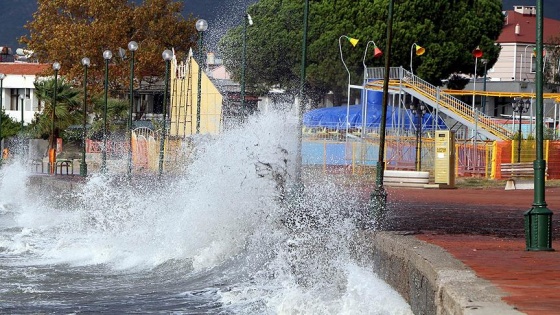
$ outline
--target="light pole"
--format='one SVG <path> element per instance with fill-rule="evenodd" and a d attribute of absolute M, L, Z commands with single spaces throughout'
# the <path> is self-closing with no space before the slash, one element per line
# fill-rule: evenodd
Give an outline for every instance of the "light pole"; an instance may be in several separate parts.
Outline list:
<path fill-rule="evenodd" d="M 198 63 L 199 67 L 198 71 L 197 94 L 197 101 L 196 124 L 196 133 L 199 134 L 200 132 L 201 108 L 201 86 L 203 63 L 202 61 L 203 59 L 202 47 L 203 43 L 203 36 L 204 32 L 208 29 L 208 25 L 207 21 L 203 19 L 198 19 L 195 25 L 198 35 Z"/>
<path fill-rule="evenodd" d="M 523 138 L 522 133 L 522 124 L 521 126 L 522 118 L 522 113 L 526 113 L 527 112 L 529 108 L 531 103 L 529 99 L 525 100 L 524 100 L 520 98 L 515 98 L 513 103 L 512 104 L 512 108 L 514 113 L 518 113 L 519 117 L 518 136 L 519 136 L 518 140 L 517 155 L 517 163 L 521 163 L 521 142 Z"/>
<path fill-rule="evenodd" d="M 159 178 L 161 178 L 163 172 L 164 152 L 166 134 L 166 119 L 168 102 L 169 70 L 170 66 L 170 62 L 173 58 L 173 54 L 171 50 L 163 50 L 162 57 L 166 63 L 165 78 L 164 96 L 163 103 L 163 124 L 160 141 L 159 164 Z"/>
<path fill-rule="evenodd" d="M 534 173 L 534 200 L 531 209 L 524 213 L 524 222 L 526 242 L 526 249 L 530 251 L 552 251 L 552 211 L 547 208 L 547 204 L 545 200 L 545 174 L 546 162 L 544 159 L 543 136 L 543 0 L 536 0 L 536 45 L 537 49 L 536 90 L 536 158 L 533 163 Z"/>
<path fill-rule="evenodd" d="M 385 164 L 384 158 L 385 152 L 386 126 L 386 122 L 388 102 L 388 96 L 389 74 L 391 58 L 391 53 L 393 33 L 392 25 L 393 23 L 393 14 L 394 0 L 390 0 L 388 6 L 386 50 L 384 70 L 384 77 L 382 103 L 382 109 L 380 127 L 380 137 L 378 157 L 376 168 L 376 180 L 375 187 L 370 196 L 370 206 L 375 218 L 375 226 L 378 228 L 382 227 L 386 212 L 387 194 L 384 188 L 383 183 Z"/>
<path fill-rule="evenodd" d="M 297 117 L 298 121 L 297 128 L 297 141 L 295 173 L 295 183 L 298 193 L 302 192 L 304 187 L 302 179 L 302 147 L 303 135 L 302 131 L 303 127 L 303 112 L 305 104 L 305 86 L 306 72 L 307 50 L 308 21 L 309 1 L 305 0 L 304 6 L 303 27 L 303 33 L 301 54 L 300 76 L 299 99 L 299 103 L 297 109 Z"/>
<path fill-rule="evenodd" d="M 420 56 L 424 54 L 425 52 L 425 48 L 422 47 L 415 43 L 413 43 L 411 47 L 410 54 L 410 70 L 412 74 L 414 73 L 413 70 L 413 52 L 415 51 L 416 56 Z"/>
<path fill-rule="evenodd" d="M 346 138 L 348 137 L 349 127 L 349 115 L 350 97 L 350 93 L 351 75 L 349 70 L 344 60 L 341 47 L 342 43 L 341 42 L 342 38 L 346 38 L 354 48 L 360 40 L 343 35 L 339 37 L 339 48 L 341 60 L 348 74 L 348 78 L 347 97 L 347 103 L 346 124 Z"/>
<path fill-rule="evenodd" d="M 474 129 L 472 141 L 473 151 L 473 171 L 477 172 L 478 158 L 477 154 L 478 152 L 477 148 L 478 132 L 478 111 L 476 108 L 476 90 L 477 70 L 478 58 L 482 57 L 483 53 L 481 49 L 477 46 L 472 52 L 472 54 L 475 58 L 475 66 L 473 84 L 472 110 L 473 115 L 474 119 Z"/>
<path fill-rule="evenodd" d="M 477 70 L 478 58 L 482 57 L 483 53 L 481 49 L 477 46 L 473 51 L 472 54 L 475 58 L 475 66 L 473 84 L 473 91 L 472 106 L 472 110 L 474 117 L 475 123 L 475 127 L 473 136 L 473 140 L 476 145 L 476 143 L 478 134 L 477 127 L 477 112 L 475 103 L 476 101 L 476 90 Z"/>
<path fill-rule="evenodd" d="M 374 50 L 373 58 L 379 58 L 384 54 L 374 41 L 368 41 L 365 48 L 363 57 L 362 62 L 364 70 L 364 87 L 368 83 L 367 80 L 368 79 L 367 68 L 365 61 L 367 54 L 368 49 L 370 44 L 373 44 Z M 367 118 L 368 93 L 366 89 L 364 95 L 364 99 L 362 109 L 362 123 L 361 136 L 363 140 L 366 132 Z"/>
<path fill-rule="evenodd" d="M 3 147 L 2 127 L 2 116 L 4 111 L 3 108 L 3 95 L 4 97 L 3 88 L 3 81 L 6 75 L 4 73 L 0 73 L 0 165 L 2 164 L 3 154 Z"/>
<path fill-rule="evenodd" d="M 103 140 L 102 153 L 101 172 L 104 173 L 107 171 L 107 161 L 106 163 L 107 155 L 107 118 L 108 96 L 108 68 L 109 62 L 112 57 L 112 52 L 109 50 L 105 50 L 103 53 L 103 57 L 105 61 L 105 69 L 104 92 L 104 99 L 103 122 Z"/>
<path fill-rule="evenodd" d="M 127 123 L 128 127 L 127 129 L 128 135 L 129 145 L 128 149 L 127 172 L 129 177 L 132 173 L 133 164 L 132 155 L 132 135 L 133 123 L 132 119 L 134 103 L 133 93 L 134 71 L 134 64 L 135 60 L 134 56 L 135 52 L 138 48 L 138 44 L 134 41 L 130 41 L 128 44 L 128 48 L 131 53 L 130 67 L 129 98 L 129 107 Z"/>
<path fill-rule="evenodd" d="M 52 117 L 51 122 L 52 120 L 51 131 L 51 137 L 49 153 L 50 171 L 51 174 L 55 174 L 56 166 L 56 140 L 55 127 L 56 113 L 57 93 L 58 85 L 57 87 L 58 76 L 58 72 L 61 66 L 59 62 L 54 62 L 52 66 L 54 71 L 54 87 L 52 105 Z"/>
<path fill-rule="evenodd" d="M 416 133 L 415 167 L 416 171 L 421 171 L 422 147 L 422 131 L 423 117 L 426 112 L 426 107 L 422 102 L 419 106 L 415 104 L 411 104 L 410 107 L 411 110 L 414 115 L 417 116 Z"/>
<path fill-rule="evenodd" d="M 24 121 L 24 105 L 25 95 L 20 93 L 19 98 L 21 101 L 21 123 L 20 132 L 22 137 L 23 137 Z"/>
<path fill-rule="evenodd" d="M 484 94 L 482 95 L 482 99 L 481 103 L 482 113 L 484 114 L 486 113 L 485 108 L 486 110 L 486 95 L 485 95 L 487 84 L 487 69 L 488 59 L 481 59 L 481 61 L 484 65 L 484 75 L 483 88 Z"/>
<path fill-rule="evenodd" d="M 240 96 L 242 116 L 241 117 L 243 121 L 246 112 L 245 103 L 245 88 L 246 62 L 247 46 L 246 42 L 247 38 L 247 25 L 254 25 L 251 17 L 248 13 L 244 15 L 243 30 L 243 45 L 242 62 L 241 85 Z"/>
<path fill-rule="evenodd" d="M 80 176 L 85 177 L 87 176 L 86 152 L 87 122 L 87 78 L 88 68 L 90 65 L 90 60 L 88 57 L 83 57 L 81 62 L 84 68 L 84 85 L 83 108 L 83 116 L 82 147 L 82 156 L 80 166 Z"/>

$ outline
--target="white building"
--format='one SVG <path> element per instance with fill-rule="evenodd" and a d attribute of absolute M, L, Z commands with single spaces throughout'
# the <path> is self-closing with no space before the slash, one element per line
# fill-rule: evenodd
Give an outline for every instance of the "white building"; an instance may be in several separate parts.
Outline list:
<path fill-rule="evenodd" d="M 42 110 L 42 105 L 37 98 L 35 92 L 34 83 L 38 75 L 51 67 L 49 64 L 29 63 L 0 63 L 0 74 L 6 75 L 1 82 L 0 96 L 2 101 L 2 107 L 5 111 L 5 113 L 16 121 L 20 122 L 22 115 L 22 103 L 23 105 L 23 116 L 24 124 L 29 124 L 34 117 L 35 113 Z"/>

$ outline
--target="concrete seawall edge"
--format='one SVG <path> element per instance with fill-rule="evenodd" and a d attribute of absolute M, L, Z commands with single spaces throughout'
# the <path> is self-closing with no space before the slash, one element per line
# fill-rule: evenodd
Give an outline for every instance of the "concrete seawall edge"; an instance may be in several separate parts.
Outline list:
<path fill-rule="evenodd" d="M 451 314 L 456 315 L 463 314 L 468 315 L 523 314 L 501 300 L 506 294 L 500 289 L 488 281 L 476 276 L 475 272 L 441 248 L 418 239 L 412 235 L 396 232 L 380 232 L 364 231 L 359 234 L 357 245 L 358 256 L 369 261 L 364 263 L 372 263 L 375 270 L 379 277 L 393 287 L 410 305 L 414 314 L 435 314 L 442 315 Z"/>

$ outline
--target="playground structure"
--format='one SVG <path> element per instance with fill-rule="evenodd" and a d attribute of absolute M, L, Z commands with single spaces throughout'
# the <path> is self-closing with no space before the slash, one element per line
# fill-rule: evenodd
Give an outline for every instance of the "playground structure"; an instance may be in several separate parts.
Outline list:
<path fill-rule="evenodd" d="M 445 90 L 430 84 L 401 67 L 389 69 L 389 101 L 386 124 L 387 131 L 385 163 L 387 169 L 420 170 L 433 172 L 434 150 L 433 134 L 435 130 L 447 129 L 453 130 L 456 136 L 455 172 L 457 176 L 478 176 L 495 179 L 504 178 L 500 168 L 507 163 L 523 163 L 532 162 L 535 158 L 535 142 L 529 139 L 524 140 L 519 136 L 515 124 L 517 119 L 512 112 L 511 119 L 491 117 L 485 114 L 472 104 L 467 104 L 453 95 L 459 95 L 511 98 L 534 98 L 534 94 L 526 93 Z M 371 110 L 370 106 L 352 105 L 347 106 L 347 116 L 330 126 L 328 124 L 314 125 L 304 118 L 304 163 L 320 165 L 326 170 L 329 165 L 348 166 L 354 172 L 359 172 L 376 164 L 378 159 L 379 131 L 380 121 L 367 121 L 373 116 L 365 113 Z M 366 68 L 363 86 L 350 85 L 349 88 L 362 91 L 363 104 L 368 104 L 367 99 L 370 91 L 381 91 L 383 84 L 384 68 Z M 548 165 L 547 178 L 551 179 L 560 178 L 560 142 L 548 140 L 545 143 L 545 159 Z M 416 115 L 409 105 L 420 102 L 428 107 L 425 113 Z M 361 116 L 356 123 L 352 115 L 355 107 L 362 107 Z M 544 97 L 556 101 L 560 100 L 560 93 L 545 93 Z M 557 105 L 555 104 L 553 126 L 557 126 Z M 531 117 L 530 124 L 531 128 L 534 122 Z M 554 131 L 553 138 L 557 136 Z"/>

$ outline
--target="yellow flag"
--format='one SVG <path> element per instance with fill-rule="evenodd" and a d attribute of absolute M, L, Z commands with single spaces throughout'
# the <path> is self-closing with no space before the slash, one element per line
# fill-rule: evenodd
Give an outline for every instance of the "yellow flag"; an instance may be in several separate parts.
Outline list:
<path fill-rule="evenodd" d="M 348 37 L 348 39 L 353 46 L 354 47 L 356 46 L 359 41 L 359 39 L 355 39 L 355 38 Z"/>

